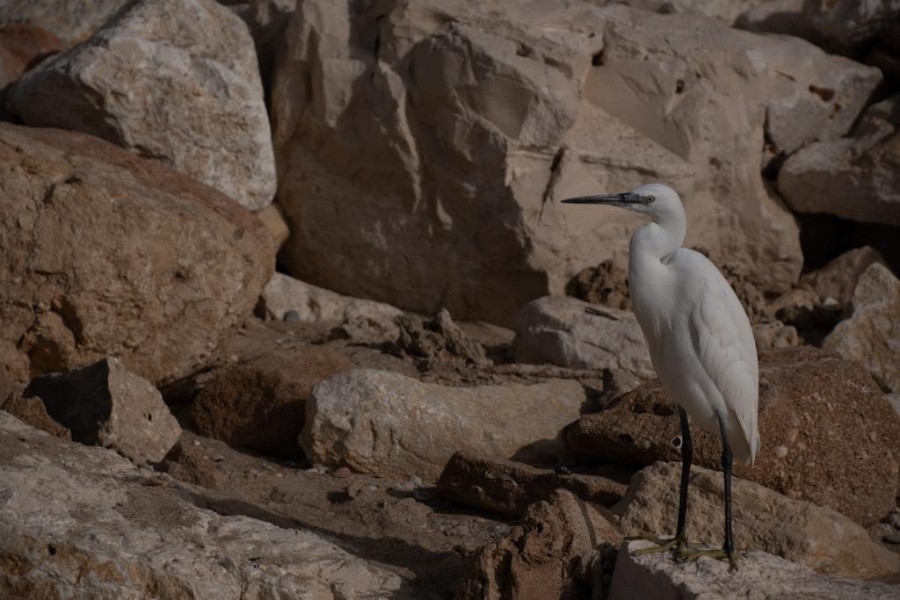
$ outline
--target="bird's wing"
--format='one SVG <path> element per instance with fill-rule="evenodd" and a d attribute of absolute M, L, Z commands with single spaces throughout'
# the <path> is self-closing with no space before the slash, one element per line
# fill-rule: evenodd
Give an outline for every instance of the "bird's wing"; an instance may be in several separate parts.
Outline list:
<path fill-rule="evenodd" d="M 736 458 L 752 464 L 759 446 L 757 426 L 758 396 L 758 362 L 755 343 L 748 318 L 734 291 L 712 263 L 702 257 L 703 262 L 708 263 L 699 270 L 705 274 L 704 280 L 699 287 L 701 294 L 696 300 L 689 316 L 689 328 L 694 349 L 702 366 L 721 395 L 730 414 L 724 416 L 731 422 L 735 417 L 741 430 L 728 425 L 728 437 Z"/>

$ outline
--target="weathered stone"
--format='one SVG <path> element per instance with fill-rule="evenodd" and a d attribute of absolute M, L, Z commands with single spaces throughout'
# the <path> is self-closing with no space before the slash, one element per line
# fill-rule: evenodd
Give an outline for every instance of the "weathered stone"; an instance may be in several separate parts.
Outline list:
<path fill-rule="evenodd" d="M 20 392 L 12 392 L 6 396 L 5 400 L 0 401 L 0 408 L 27 424 L 48 433 L 53 436 L 71 441 L 71 432 L 50 417 L 41 399 L 34 397 L 23 397 Z"/>
<path fill-rule="evenodd" d="M 667 14 L 692 14 L 716 19 L 730 26 L 740 14 L 764 2 L 764 0 L 636 0 L 625 0 L 621 3 L 635 8 Z"/>
<path fill-rule="evenodd" d="M 628 486 L 602 476 L 571 474 L 558 474 L 552 470 L 538 468 L 512 461 L 484 457 L 465 452 L 457 452 L 450 459 L 437 482 L 437 490 L 445 498 L 471 506 L 515 517 L 521 517 L 530 505 L 546 498 L 556 489 L 567 490 L 581 500 L 609 507 L 621 499 Z"/>
<path fill-rule="evenodd" d="M 228 332 L 250 314 L 275 264 L 270 237 L 257 219 L 225 196 L 182 175 L 135 156 L 101 140 L 83 134 L 0 124 L 0 181 L 4 190 L 0 220 L 0 280 L 8 283 L 0 288 L 0 376 L 23 381 L 39 373 L 64 371 L 109 355 L 119 357 L 130 370 L 157 383 L 184 376 L 202 365 Z"/>
<path fill-rule="evenodd" d="M 837 353 L 846 359 L 856 361 L 863 365 L 881 385 L 894 392 L 900 392 L 900 282 L 887 267 L 879 263 L 872 263 L 860 276 L 851 300 L 851 316 L 839 324 L 825 340 L 823 346 Z"/>
<path fill-rule="evenodd" d="M 644 540 L 624 542 L 619 550 L 608 600 L 730 600 L 736 598 L 761 598 L 801 600 L 890 600 L 900 595 L 900 586 L 820 575 L 803 566 L 763 552 L 748 552 L 741 554 L 738 571 L 730 572 L 728 563 L 709 558 L 702 558 L 695 562 L 677 562 L 671 554 L 666 552 L 635 556 L 634 551 L 651 546 L 651 542 Z"/>
<path fill-rule="evenodd" d="M 566 285 L 566 294 L 591 303 L 600 304 L 620 310 L 631 310 L 630 293 L 628 287 L 627 270 L 608 259 L 597 266 L 583 269 Z"/>
<path fill-rule="evenodd" d="M 603 513 L 589 503 L 577 498 L 570 491 L 555 491 L 548 499 L 530 506 L 522 524 L 516 526 L 503 538 L 483 548 L 461 584 L 457 597 L 463 598 L 535 600 L 599 597 L 602 586 L 600 564 L 602 543 L 617 545 L 621 542 L 621 535 Z"/>
<path fill-rule="evenodd" d="M 6 0 L 0 4 L 0 25 L 28 25 L 42 28 L 52 33 L 65 42 L 67 47 L 83 42 L 104 24 L 131 0 Z"/>
<path fill-rule="evenodd" d="M 260 210 L 256 214 L 269 231 L 276 249 L 280 248 L 289 237 L 290 232 L 277 204 L 272 203 Z"/>
<path fill-rule="evenodd" d="M 485 348 L 482 344 L 468 337 L 452 320 L 449 311 L 442 309 L 429 322 L 407 314 L 395 319 L 399 327 L 399 334 L 395 344 L 397 351 L 429 363 L 442 359 L 462 359 L 475 365 L 484 366 L 491 363 L 486 356 Z"/>
<path fill-rule="evenodd" d="M 749 31 L 791 35 L 812 41 L 815 36 L 809 22 L 803 17 L 803 7 L 805 0 L 768 0 L 740 14 L 734 22 L 735 27 Z"/>
<path fill-rule="evenodd" d="M 144 157 L 151 158 L 222 191 L 249 209 L 261 208 L 271 201 L 277 186 L 269 125 L 253 42 L 243 22 L 230 11 L 213 0 L 139 0 L 117 15 L 114 20 L 84 43 L 46 61 L 22 77 L 8 97 L 8 108 L 28 125 L 78 130 L 112 141 Z"/>
<path fill-rule="evenodd" d="M 148 597 L 207 600 L 259 600 L 275 598 L 315 599 L 320 598 L 411 597 L 402 591 L 400 576 L 348 553 L 320 535 L 293 526 L 285 528 L 242 515 L 222 516 L 208 509 L 204 490 L 135 466 L 108 450 L 69 444 L 32 429 L 0 411 L 0 497 L 2 501 L 0 519 L 0 594 L 3 598 L 116 600 Z"/>
<path fill-rule="evenodd" d="M 900 568 L 900 557 L 871 540 L 866 530 L 834 510 L 784 496 L 759 484 L 733 477 L 732 486 L 733 520 L 735 543 L 739 550 L 761 550 L 804 565 L 821 573 L 860 578 L 876 578 L 896 573 Z M 681 463 L 655 463 L 636 474 L 624 499 L 611 509 L 619 518 L 615 521 L 625 536 L 656 536 L 673 534 L 676 526 Z M 724 537 L 723 473 L 694 466 L 692 472 L 689 489 L 686 535 L 691 541 L 720 548 Z"/>
<path fill-rule="evenodd" d="M 217 370 L 212 379 L 195 397 L 191 406 L 191 414 L 198 431 L 204 435 L 225 441 L 229 445 L 250 448 L 263 453 L 288 458 L 297 458 L 302 455 L 297 441 L 304 422 L 305 405 L 315 384 L 338 373 L 350 370 L 352 365 L 346 357 L 333 351 L 313 346 L 273 350 L 240 364 L 223 366 Z"/>
<path fill-rule="evenodd" d="M 62 42 L 53 34 L 41 28 L 27 25 L 14 25 L 10 26 L 0 26 L 0 89 L 19 78 L 25 70 L 46 57 L 63 49 Z"/>
<path fill-rule="evenodd" d="M 668 181 L 687 199 L 689 244 L 708 246 L 715 262 L 734 262 L 767 292 L 783 292 L 795 282 L 803 262 L 794 218 L 768 195 L 760 175 L 760 151 L 768 134 L 783 152 L 811 140 L 844 136 L 880 79 L 879 71 L 827 54 L 800 39 L 761 37 L 694 15 L 659 15 L 617 6 L 477 3 L 440 0 L 391 1 L 349 11 L 346 2 L 303 0 L 293 16 L 274 80 L 272 99 L 277 158 L 284 174 L 278 194 L 293 234 L 281 254 L 291 274 L 339 292 L 391 302 L 403 308 L 432 313 L 445 305 L 458 319 L 482 319 L 507 325 L 525 302 L 547 294 L 560 294 L 576 272 L 607 259 L 623 259 L 627 249 L 627 230 L 639 221 L 634 215 L 558 206 L 557 199 L 574 194 L 630 189 L 651 179 Z"/>
<path fill-rule="evenodd" d="M 550 363 L 569 368 L 595 369 L 614 368 L 628 371 L 645 378 L 654 376 L 654 371 L 642 332 L 633 313 L 604 307 L 596 307 L 577 299 L 565 297 L 545 297 L 533 301 L 524 307 L 519 315 L 516 337 L 512 347 L 516 362 L 533 363 Z"/>
<path fill-rule="evenodd" d="M 895 0 L 869 0 L 862 2 L 858 0 L 805 0 L 803 4 L 803 16 L 818 36 L 828 45 L 834 49 L 846 52 L 856 49 L 873 40 L 893 21 L 900 20 L 900 4 Z"/>
<path fill-rule="evenodd" d="M 833 508 L 865 526 L 877 521 L 892 509 L 897 491 L 898 458 L 900 454 L 900 423 L 880 389 L 862 368 L 812 347 L 760 352 L 760 380 L 759 427 L 762 444 L 754 466 L 735 465 L 736 474 L 788 495 Z M 562 437 L 568 449 L 577 454 L 644 466 L 659 460 L 680 460 L 680 430 L 675 406 L 659 383 L 647 383 L 614 402 L 607 410 L 585 416 L 565 429 Z M 718 469 L 722 449 L 719 435 L 692 426 L 695 464 Z"/>
<path fill-rule="evenodd" d="M 262 82 L 266 90 L 270 89 L 270 83 L 277 53 L 291 14 L 296 10 L 296 0 L 247 0 L 225 1 L 219 0 L 223 4 L 227 4 L 247 25 L 254 40 Z"/>
<path fill-rule="evenodd" d="M 556 439 L 561 428 L 579 415 L 586 398 L 584 388 L 575 381 L 554 380 L 534 385 L 509 384 L 462 388 L 420 383 L 414 379 L 390 372 L 371 370 L 355 370 L 322 382 L 314 388 L 311 401 L 306 403 L 306 420 L 300 442 L 310 462 L 336 466 L 346 465 L 359 472 L 392 477 L 418 476 L 425 480 L 435 480 L 454 452 L 464 450 L 490 457 L 526 460 L 555 455 L 559 450 Z"/>
<path fill-rule="evenodd" d="M 800 345 L 800 339 L 795 326 L 787 325 L 779 321 L 774 322 L 754 325 L 752 329 L 757 348 L 761 350 L 765 349 L 794 347 Z"/>
<path fill-rule="evenodd" d="M 124 368 L 116 358 L 107 359 L 65 374 L 50 374 L 33 379 L 22 395 L 40 397 L 52 419 L 71 429 L 73 441 L 111 448 L 138 464 L 160 462 L 182 434 L 179 424 L 169 411 L 158 390 L 148 381 Z"/>
<path fill-rule="evenodd" d="M 303 323 L 319 323 L 341 329 L 349 338 L 363 342 L 395 341 L 400 331 L 395 319 L 404 313 L 394 306 L 368 300 L 344 296 L 309 284 L 280 273 L 274 273 L 262 292 L 262 299 L 267 313 L 276 319 L 283 320 L 289 311 L 295 311 L 297 321 Z"/>
<path fill-rule="evenodd" d="M 803 275 L 800 283 L 810 286 L 819 296 L 823 302 L 832 297 L 841 307 L 848 306 L 860 276 L 873 263 L 885 264 L 884 260 L 878 251 L 869 246 L 865 246 L 845 252 L 820 269 Z"/>

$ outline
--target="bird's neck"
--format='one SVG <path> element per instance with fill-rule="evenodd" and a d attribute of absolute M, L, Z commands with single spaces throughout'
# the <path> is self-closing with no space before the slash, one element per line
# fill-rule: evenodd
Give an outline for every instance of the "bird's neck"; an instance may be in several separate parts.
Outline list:
<path fill-rule="evenodd" d="M 660 222 L 656 220 L 641 227 L 632 237 L 629 250 L 631 263 L 635 264 L 635 258 L 639 261 L 652 261 L 658 263 L 680 248 L 685 238 L 686 230 L 686 224 L 683 219 L 674 219 Z"/>

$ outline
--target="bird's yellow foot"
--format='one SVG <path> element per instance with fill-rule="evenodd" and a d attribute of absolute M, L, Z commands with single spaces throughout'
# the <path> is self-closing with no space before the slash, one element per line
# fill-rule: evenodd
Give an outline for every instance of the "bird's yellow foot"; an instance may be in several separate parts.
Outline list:
<path fill-rule="evenodd" d="M 727 560 L 729 563 L 729 571 L 733 572 L 738 570 L 737 562 L 738 556 L 736 551 L 728 551 L 723 548 L 717 549 L 693 550 L 686 548 L 678 548 L 675 552 L 675 557 L 678 562 L 686 562 L 696 560 L 702 557 L 708 557 L 723 561 Z"/>
<path fill-rule="evenodd" d="M 673 549 L 677 550 L 687 549 L 693 547 L 686 540 L 677 537 L 673 538 L 629 538 L 632 539 L 645 539 L 654 543 L 657 546 L 635 550 L 632 555 L 638 556 L 664 552 Z"/>

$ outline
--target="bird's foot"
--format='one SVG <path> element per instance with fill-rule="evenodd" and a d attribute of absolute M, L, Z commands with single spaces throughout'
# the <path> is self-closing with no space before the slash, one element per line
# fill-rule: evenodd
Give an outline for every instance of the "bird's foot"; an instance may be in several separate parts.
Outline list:
<path fill-rule="evenodd" d="M 729 571 L 733 572 L 737 571 L 738 567 L 737 563 L 738 555 L 736 551 L 723 548 L 717 549 L 703 549 L 703 550 L 683 548 L 678 548 L 675 552 L 676 561 L 682 563 L 696 560 L 702 557 L 708 557 L 723 561 L 727 560 L 729 563 Z"/>
<path fill-rule="evenodd" d="M 686 550 L 696 546 L 687 542 L 685 539 L 676 537 L 670 538 L 627 538 L 633 540 L 640 539 L 650 541 L 656 545 L 656 546 L 635 550 L 632 554 L 636 556 L 646 555 L 663 552 L 674 549 L 677 552 L 682 550 Z"/>

